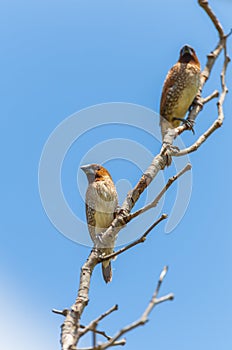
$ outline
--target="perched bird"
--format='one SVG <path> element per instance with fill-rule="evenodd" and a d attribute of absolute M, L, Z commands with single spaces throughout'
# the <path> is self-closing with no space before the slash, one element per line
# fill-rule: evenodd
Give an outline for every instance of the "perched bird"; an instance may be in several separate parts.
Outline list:
<path fill-rule="evenodd" d="M 200 83 L 200 63 L 193 48 L 187 45 L 186 45 L 181 48 L 178 62 L 170 69 L 167 75 L 163 86 L 160 104 L 160 123 L 163 142 L 169 127 L 170 128 L 174 128 L 180 125 L 181 122 L 186 122 L 184 118 L 186 113 L 192 104 L 198 92 Z"/>
<path fill-rule="evenodd" d="M 86 193 L 86 216 L 87 220 L 88 228 L 92 241 L 95 242 L 96 236 L 100 233 L 105 231 L 111 224 L 115 216 L 116 209 L 118 204 L 118 198 L 116 189 L 113 181 L 111 176 L 107 170 L 103 166 L 96 164 L 91 164 L 80 167 L 85 173 L 87 177 L 89 184 Z M 111 260 L 107 260 L 102 262 L 102 269 L 103 277 L 106 283 L 110 282 L 112 278 Z M 113 247 L 105 247 L 101 249 L 103 255 L 110 255 L 113 251 Z"/>

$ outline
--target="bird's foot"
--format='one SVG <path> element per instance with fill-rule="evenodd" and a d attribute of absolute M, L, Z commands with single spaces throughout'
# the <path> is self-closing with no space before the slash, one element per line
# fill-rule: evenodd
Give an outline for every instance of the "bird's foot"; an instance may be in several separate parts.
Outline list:
<path fill-rule="evenodd" d="M 119 204 L 116 208 L 115 213 L 117 215 L 121 214 L 122 210 L 121 206 Z"/>
<path fill-rule="evenodd" d="M 172 158 L 171 153 L 172 155 L 177 153 L 181 150 L 178 147 L 164 142 L 163 144 L 164 150 L 165 148 L 166 164 L 168 166 L 170 166 L 172 161 Z"/>
<path fill-rule="evenodd" d="M 119 206 L 116 208 L 116 213 L 117 217 L 121 217 L 122 220 L 124 220 L 124 225 L 127 221 L 126 220 L 129 214 L 129 212 L 125 209 Z"/>
<path fill-rule="evenodd" d="M 191 112 L 194 107 L 197 106 L 198 106 L 202 109 L 203 107 L 202 98 L 200 94 L 197 94 L 189 108 L 188 111 Z"/>
<path fill-rule="evenodd" d="M 187 126 L 188 130 L 191 130 L 194 136 L 195 133 L 194 128 L 195 121 L 190 119 L 187 119 L 182 122 Z"/>
<path fill-rule="evenodd" d="M 181 118 L 174 117 L 173 120 L 178 120 L 182 122 L 182 123 L 186 125 L 187 129 L 192 131 L 193 134 L 195 134 L 194 128 L 194 124 L 195 124 L 194 120 Z"/>
<path fill-rule="evenodd" d="M 197 106 L 201 107 L 202 110 L 203 107 L 202 98 L 200 94 L 199 95 L 198 93 L 194 99 L 193 104 L 192 102 L 193 107 L 195 105 L 199 105 Z"/>

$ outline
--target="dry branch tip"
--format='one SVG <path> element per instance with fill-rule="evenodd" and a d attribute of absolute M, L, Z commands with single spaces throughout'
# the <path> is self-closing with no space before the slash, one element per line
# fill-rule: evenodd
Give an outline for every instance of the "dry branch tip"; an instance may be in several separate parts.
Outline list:
<path fill-rule="evenodd" d="M 52 308 L 52 312 L 56 314 L 62 315 L 63 316 L 67 316 L 68 310 L 68 309 L 61 310 L 53 309 Z"/>
<path fill-rule="evenodd" d="M 161 282 L 162 282 L 166 275 L 168 271 L 168 266 L 164 266 L 164 267 L 160 275 L 159 280 Z"/>

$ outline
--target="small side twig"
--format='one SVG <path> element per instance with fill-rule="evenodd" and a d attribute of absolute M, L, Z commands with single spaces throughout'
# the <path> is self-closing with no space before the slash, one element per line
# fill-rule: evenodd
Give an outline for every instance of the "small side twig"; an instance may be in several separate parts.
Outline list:
<path fill-rule="evenodd" d="M 128 325 L 123 328 L 113 337 L 107 342 L 98 346 L 96 350 L 101 350 L 109 348 L 113 344 L 123 335 L 133 329 L 145 324 L 148 320 L 148 318 L 150 314 L 154 307 L 163 302 L 174 299 L 174 295 L 173 294 L 169 294 L 165 296 L 158 298 L 157 297 L 164 278 L 167 274 L 168 268 L 169 267 L 165 266 L 162 271 L 160 275 L 158 283 L 154 293 L 149 304 L 144 312 L 140 318 L 140 319 Z"/>
<path fill-rule="evenodd" d="M 191 170 L 192 167 L 190 163 L 188 163 L 181 171 L 169 179 L 166 184 L 154 200 L 149 204 L 140 209 L 135 212 L 128 215 L 128 219 L 129 221 L 140 215 L 144 213 L 150 209 L 156 207 L 162 197 L 172 184 L 185 173 L 190 170 Z"/>
<path fill-rule="evenodd" d="M 202 98 L 202 103 L 205 104 L 207 103 L 213 99 L 219 97 L 219 91 L 217 90 L 216 89 L 213 93 L 208 96 L 204 98 Z"/>
<path fill-rule="evenodd" d="M 66 316 L 68 312 L 68 309 L 61 310 L 53 309 L 52 308 L 52 312 L 56 314 L 63 315 L 61 316 Z"/>
<path fill-rule="evenodd" d="M 218 32 L 220 38 L 223 38 L 224 34 L 224 32 L 221 24 L 218 20 L 218 19 L 209 5 L 208 0 L 198 0 L 199 5 L 204 9 L 208 16 L 209 16 L 215 27 Z"/>
<path fill-rule="evenodd" d="M 119 255 L 130 249 L 138 244 L 145 242 L 147 236 L 154 228 L 156 226 L 162 221 L 168 217 L 167 214 L 162 214 L 160 218 L 150 226 L 140 238 L 124 247 L 113 253 L 99 258 L 99 262 L 103 262 L 102 261 L 114 258 Z"/>
<path fill-rule="evenodd" d="M 111 337 L 107 335 L 105 331 L 101 331 L 97 329 L 92 329 L 91 331 L 96 333 L 97 334 L 98 334 L 104 337 L 108 340 L 112 338 Z M 85 329 L 86 327 L 87 326 L 81 325 L 80 324 L 80 329 Z"/>
<path fill-rule="evenodd" d="M 95 333 L 99 333 L 96 331 L 96 327 L 101 320 L 109 315 L 113 312 L 118 310 L 118 306 L 117 304 L 115 305 L 107 311 L 94 320 L 90 322 L 90 324 L 84 327 L 85 326 L 81 326 L 81 328 L 85 328 L 81 331 L 80 332 L 80 337 L 81 337 L 85 334 L 90 331 L 93 331 Z"/>

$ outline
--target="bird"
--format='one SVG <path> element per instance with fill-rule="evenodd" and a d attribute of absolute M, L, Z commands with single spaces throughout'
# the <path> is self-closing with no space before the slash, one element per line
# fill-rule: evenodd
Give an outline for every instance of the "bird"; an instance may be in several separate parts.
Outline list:
<path fill-rule="evenodd" d="M 85 201 L 86 207 L 86 216 L 89 233 L 92 240 L 95 243 L 97 235 L 105 231 L 111 224 L 115 217 L 118 204 L 118 197 L 116 189 L 114 183 L 110 174 L 107 169 L 102 166 L 98 164 L 89 164 L 80 167 L 85 173 L 87 177 L 88 183 L 88 187 L 86 193 Z M 102 262 L 102 271 L 103 277 L 106 283 L 111 282 L 112 278 L 111 260 L 106 260 Z M 113 247 L 105 247 L 101 249 L 102 255 L 105 256 L 113 253 Z"/>
<path fill-rule="evenodd" d="M 163 143 L 165 140 L 165 136 L 169 128 L 175 128 L 179 126 L 181 122 L 187 122 L 184 118 L 186 113 L 190 108 L 198 92 L 200 84 L 200 74 L 201 70 L 200 63 L 194 49 L 188 45 L 184 45 L 180 51 L 178 62 L 169 70 L 163 85 L 160 103 L 160 124 Z"/>

